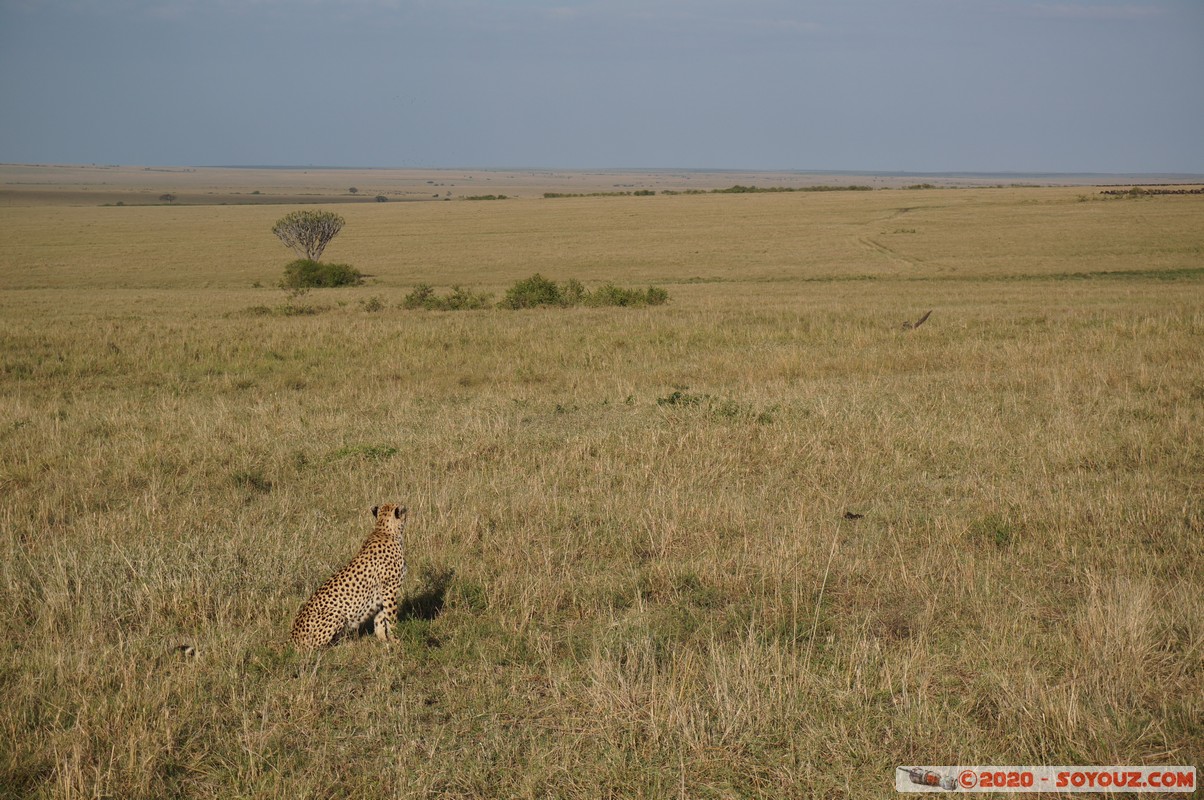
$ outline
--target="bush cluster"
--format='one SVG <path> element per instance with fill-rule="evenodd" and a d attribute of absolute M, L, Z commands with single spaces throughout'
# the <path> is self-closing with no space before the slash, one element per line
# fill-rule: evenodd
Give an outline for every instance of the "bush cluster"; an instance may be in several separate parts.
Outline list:
<path fill-rule="evenodd" d="M 665 304 L 668 300 L 668 292 L 663 288 L 651 286 L 646 289 L 624 288 L 611 283 L 604 284 L 589 292 L 578 279 L 570 279 L 561 285 L 537 273 L 529 278 L 515 282 L 496 305 L 491 294 L 475 292 L 458 285 L 452 286 L 449 294 L 441 295 L 429 284 L 418 284 L 402 301 L 402 308 L 414 310 L 473 310 L 493 307 L 512 310 L 542 307 L 600 306 L 623 306 L 630 307 Z"/>
<path fill-rule="evenodd" d="M 407 309 L 446 310 L 471 310 L 487 308 L 491 305 L 492 295 L 487 293 L 477 293 L 457 285 L 452 286 L 450 293 L 443 296 L 437 295 L 433 287 L 428 284 L 420 284 L 403 299 L 402 306 Z"/>
<path fill-rule="evenodd" d="M 770 193 L 819 192 L 846 191 L 871 191 L 872 187 L 865 185 L 850 185 L 846 186 L 828 185 L 821 185 L 801 187 L 784 187 L 780 186 L 764 187 L 737 185 L 728 188 L 712 190 L 712 193 L 721 194 Z"/>
<path fill-rule="evenodd" d="M 610 282 L 599 287 L 585 297 L 584 304 L 594 306 L 630 306 L 661 305 L 667 302 L 669 293 L 663 288 L 651 286 L 644 290 L 620 287 Z"/>
<path fill-rule="evenodd" d="M 850 185 L 846 186 L 828 185 L 821 185 L 801 187 L 788 187 L 778 186 L 764 187 L 736 185 L 727 188 L 709 189 L 662 190 L 661 194 L 670 196 L 683 195 L 764 193 L 822 192 L 843 191 L 871 191 L 873 187 L 866 185 Z M 578 193 L 545 192 L 543 197 L 549 199 L 593 197 L 652 196 L 658 195 L 656 190 L 646 190 Z"/>
<path fill-rule="evenodd" d="M 668 301 L 668 293 L 664 289 L 651 286 L 644 290 L 620 287 L 612 283 L 607 283 L 589 292 L 577 279 L 571 279 L 562 286 L 537 273 L 530 278 L 518 281 L 509 288 L 499 305 L 503 308 L 518 309 L 546 306 L 563 307 L 580 305 L 591 306 L 631 306 L 662 305 Z"/>
<path fill-rule="evenodd" d="M 573 193 L 545 192 L 543 197 L 549 199 L 574 198 L 597 197 L 618 197 L 641 196 L 654 196 L 658 193 L 654 190 L 648 190 L 625 191 L 602 191 L 586 193 Z"/>
<path fill-rule="evenodd" d="M 363 283 L 363 274 L 349 265 L 320 262 L 308 259 L 298 259 L 285 266 L 285 273 L 280 283 L 281 288 L 294 289 L 324 288 L 357 285 Z"/>

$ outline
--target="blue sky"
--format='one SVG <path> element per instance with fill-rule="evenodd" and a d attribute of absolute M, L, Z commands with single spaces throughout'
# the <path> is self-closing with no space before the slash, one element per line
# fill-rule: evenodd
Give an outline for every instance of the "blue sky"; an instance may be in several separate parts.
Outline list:
<path fill-rule="evenodd" d="M 1204 172 L 1204 1 L 1188 0 L 493 0 L 0 0 L 0 161 L 177 165 L 249 164 L 424 167 L 681 168 L 1059 172 Z"/>

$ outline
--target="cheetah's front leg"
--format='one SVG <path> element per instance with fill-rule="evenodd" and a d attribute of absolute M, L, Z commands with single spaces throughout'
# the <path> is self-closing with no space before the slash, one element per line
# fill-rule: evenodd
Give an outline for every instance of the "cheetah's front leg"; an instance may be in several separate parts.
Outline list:
<path fill-rule="evenodd" d="M 394 639 L 392 632 L 392 627 L 397 617 L 398 607 L 395 598 L 388 598 L 384 601 L 382 609 L 378 612 L 374 618 L 374 632 L 376 637 L 383 641 L 390 641 Z"/>

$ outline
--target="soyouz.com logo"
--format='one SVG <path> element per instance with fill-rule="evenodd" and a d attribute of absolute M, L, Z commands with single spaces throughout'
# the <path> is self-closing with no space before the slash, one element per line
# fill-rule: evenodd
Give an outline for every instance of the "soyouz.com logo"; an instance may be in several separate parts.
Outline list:
<path fill-rule="evenodd" d="M 1075 766 L 899 766 L 895 772 L 896 790 L 902 792 L 1090 792 L 1100 793 L 1121 792 L 1170 792 L 1189 794 L 1196 790 L 1196 768 L 1192 766 L 1113 766 L 1097 767 Z"/>

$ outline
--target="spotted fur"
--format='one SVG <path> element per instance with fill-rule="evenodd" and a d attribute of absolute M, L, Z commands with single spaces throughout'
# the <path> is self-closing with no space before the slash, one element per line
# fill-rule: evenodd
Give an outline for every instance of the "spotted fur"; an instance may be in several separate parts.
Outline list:
<path fill-rule="evenodd" d="M 377 524 L 355 557 L 321 586 L 301 608 L 292 627 L 291 638 L 297 647 L 316 648 L 327 646 L 347 632 L 354 631 L 371 619 L 376 637 L 386 641 L 392 639 L 392 627 L 397 617 L 397 594 L 407 573 L 403 536 L 408 510 L 400 505 L 383 505 L 372 509 Z"/>

